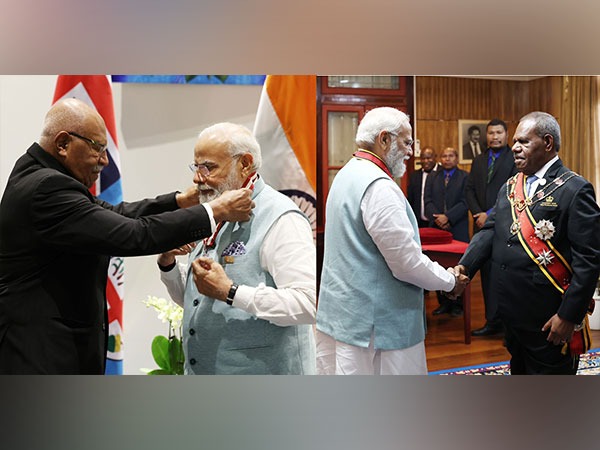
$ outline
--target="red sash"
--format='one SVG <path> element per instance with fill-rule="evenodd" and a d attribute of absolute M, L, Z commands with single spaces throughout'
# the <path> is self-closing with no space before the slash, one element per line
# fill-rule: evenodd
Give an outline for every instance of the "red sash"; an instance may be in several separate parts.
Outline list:
<path fill-rule="evenodd" d="M 513 221 L 518 221 L 519 225 L 518 237 L 523 247 L 531 259 L 551 282 L 558 291 L 563 295 L 570 283 L 572 273 L 572 269 L 565 259 L 554 247 L 549 240 L 543 240 L 537 237 L 535 227 L 537 223 L 533 217 L 529 209 L 529 203 L 524 194 L 525 178 L 520 171 L 517 176 L 514 186 L 514 198 L 512 211 L 513 217 Z M 545 265 L 537 258 L 544 254 L 549 255 L 552 260 Z"/>
<path fill-rule="evenodd" d="M 358 158 L 367 160 L 375 164 L 381 169 L 393 180 L 392 174 L 387 166 L 383 160 L 378 156 L 376 154 L 364 149 L 360 149 L 354 153 L 353 156 Z"/>
<path fill-rule="evenodd" d="M 544 240 L 536 236 L 536 227 L 537 223 L 533 217 L 529 208 L 532 203 L 530 198 L 526 198 L 524 191 L 525 183 L 525 176 L 520 172 L 513 178 L 512 191 L 509 195 L 511 199 L 513 223 L 518 222 L 518 230 L 517 235 L 522 246 L 531 259 L 559 292 L 563 295 L 569 286 L 573 272 L 571 267 L 565 259 L 553 246 L 549 238 Z M 577 327 L 570 341 L 564 344 L 561 351 L 564 355 L 568 352 L 574 357 L 587 352 L 591 347 L 591 333 L 587 315 L 592 313 L 596 301 L 592 299 L 583 323 Z"/>

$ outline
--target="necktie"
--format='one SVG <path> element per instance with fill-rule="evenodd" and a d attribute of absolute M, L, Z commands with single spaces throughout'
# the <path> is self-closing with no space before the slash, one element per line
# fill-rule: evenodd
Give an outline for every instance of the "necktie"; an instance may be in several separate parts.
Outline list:
<path fill-rule="evenodd" d="M 490 182 L 493 172 L 494 164 L 497 157 L 492 151 L 491 153 L 491 160 L 488 167 L 487 180 L 488 184 Z"/>
<path fill-rule="evenodd" d="M 444 183 L 445 188 L 448 184 L 450 177 L 450 172 L 446 172 L 445 174 Z"/>
<path fill-rule="evenodd" d="M 526 186 L 527 196 L 530 197 L 532 193 L 532 189 L 531 188 L 533 184 L 538 178 L 536 175 L 532 175 L 532 176 L 527 177 L 526 182 Z"/>
<path fill-rule="evenodd" d="M 421 208 L 420 212 L 421 216 L 421 219 L 426 221 L 429 219 L 425 216 L 424 205 L 424 193 L 426 182 L 426 181 L 428 174 L 427 172 L 423 171 L 422 177 L 421 196 Z"/>

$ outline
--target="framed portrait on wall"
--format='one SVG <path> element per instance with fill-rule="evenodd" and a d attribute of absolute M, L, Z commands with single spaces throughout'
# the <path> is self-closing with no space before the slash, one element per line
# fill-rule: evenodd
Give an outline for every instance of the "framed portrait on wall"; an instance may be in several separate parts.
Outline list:
<path fill-rule="evenodd" d="M 472 120 L 460 119 L 458 122 L 459 149 L 459 163 L 464 164 L 470 164 L 477 155 L 485 151 L 487 146 L 486 137 L 486 125 L 490 120 Z"/>

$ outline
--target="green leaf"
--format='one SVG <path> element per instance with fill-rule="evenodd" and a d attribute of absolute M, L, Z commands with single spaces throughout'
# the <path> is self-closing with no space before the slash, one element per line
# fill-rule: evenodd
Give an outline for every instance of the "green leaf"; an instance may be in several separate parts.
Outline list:
<path fill-rule="evenodd" d="M 160 368 L 170 372 L 171 368 L 169 357 L 169 340 L 165 336 L 159 335 L 153 339 L 151 347 L 153 357 L 155 361 Z"/>
<path fill-rule="evenodd" d="M 184 356 L 183 352 L 182 343 L 177 337 L 172 337 L 169 343 L 169 354 L 170 364 L 171 370 L 174 374 L 183 375 L 183 370 Z"/>
<path fill-rule="evenodd" d="M 147 375 L 172 375 L 174 374 L 170 372 L 163 369 L 155 369 L 148 372 Z"/>

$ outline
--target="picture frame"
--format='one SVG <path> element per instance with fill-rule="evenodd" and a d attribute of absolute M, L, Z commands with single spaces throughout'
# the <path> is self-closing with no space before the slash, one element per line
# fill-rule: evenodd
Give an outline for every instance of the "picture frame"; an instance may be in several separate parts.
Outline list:
<path fill-rule="evenodd" d="M 486 126 L 489 120 L 458 119 L 458 128 L 459 144 L 458 148 L 459 156 L 459 164 L 471 164 L 475 156 L 471 144 L 470 146 L 471 138 L 469 131 L 471 131 L 475 137 L 477 134 L 475 130 L 479 130 L 479 148 L 480 152 L 484 152 L 487 146 L 486 137 Z"/>

